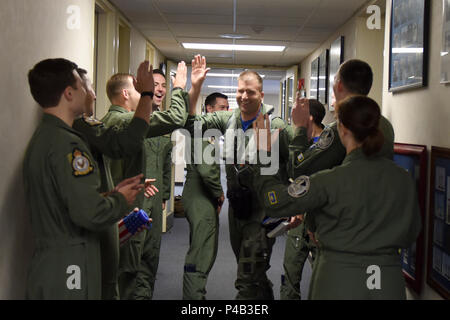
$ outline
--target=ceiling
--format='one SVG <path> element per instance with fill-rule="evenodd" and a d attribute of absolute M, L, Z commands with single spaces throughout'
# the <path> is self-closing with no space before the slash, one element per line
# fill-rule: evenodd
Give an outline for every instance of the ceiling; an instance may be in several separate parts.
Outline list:
<path fill-rule="evenodd" d="M 243 65 L 256 65 L 276 67 L 287 67 L 298 63 L 311 53 L 368 1 L 365 0 L 202 0 L 111 0 L 131 22 L 138 29 L 169 59 L 177 61 L 183 60 L 190 61 L 195 54 L 199 53 L 207 57 L 207 63 Z M 286 49 L 282 53 L 227 51 L 228 52 L 193 50 L 186 49 L 180 44 L 183 42 L 233 44 L 285 45 Z M 246 34 L 250 38 L 238 40 L 221 38 L 220 34 Z"/>

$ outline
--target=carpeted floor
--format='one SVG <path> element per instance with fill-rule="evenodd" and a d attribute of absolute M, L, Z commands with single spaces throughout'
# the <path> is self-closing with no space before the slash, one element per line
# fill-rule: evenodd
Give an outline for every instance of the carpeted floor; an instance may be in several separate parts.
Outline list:
<path fill-rule="evenodd" d="M 182 283 L 184 260 L 188 248 L 189 236 L 189 227 L 186 218 L 175 218 L 173 226 L 167 233 L 163 234 L 161 248 L 159 265 L 153 298 L 155 300 L 178 300 L 182 298 Z M 227 209 L 228 211 L 228 202 L 226 199 L 220 215 L 220 224 L 219 245 L 217 258 L 208 278 L 207 291 L 207 299 L 212 300 L 233 300 L 237 292 L 233 285 L 236 278 L 236 260 L 231 248 L 229 237 Z M 283 272 L 283 261 L 285 241 L 285 236 L 279 236 L 276 241 L 271 259 L 271 267 L 267 273 L 274 286 L 274 293 L 275 299 L 279 299 L 280 277 Z M 301 287 L 302 298 L 306 299 L 308 291 L 311 274 L 311 270 L 309 262 L 307 262 L 303 271 Z M 181 195 L 182 191 L 182 187 L 175 187 L 175 195 Z M 222 169 L 222 184 L 225 189 L 226 187 L 224 171 Z"/>

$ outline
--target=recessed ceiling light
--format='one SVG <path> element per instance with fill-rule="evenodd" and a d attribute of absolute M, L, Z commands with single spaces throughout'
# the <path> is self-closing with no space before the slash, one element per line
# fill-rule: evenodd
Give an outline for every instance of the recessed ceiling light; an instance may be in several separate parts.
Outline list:
<path fill-rule="evenodd" d="M 213 50 L 236 51 L 254 51 L 277 52 L 282 52 L 285 48 L 285 46 L 258 45 L 246 45 L 224 44 L 218 44 L 196 43 L 182 43 L 183 47 L 187 49 L 194 49 Z"/>

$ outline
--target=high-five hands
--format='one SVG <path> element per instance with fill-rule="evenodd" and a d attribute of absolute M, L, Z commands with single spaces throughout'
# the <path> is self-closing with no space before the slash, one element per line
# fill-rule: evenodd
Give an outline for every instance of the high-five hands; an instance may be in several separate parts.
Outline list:
<path fill-rule="evenodd" d="M 312 130 L 312 121 L 310 117 L 309 99 L 301 97 L 299 92 L 297 92 L 296 101 L 293 107 L 292 112 L 292 122 L 296 128 L 303 127 L 307 129 L 308 135 L 310 137 Z"/>
<path fill-rule="evenodd" d="M 186 86 L 187 80 L 187 69 L 186 65 L 184 61 L 182 61 L 178 63 L 177 70 L 175 77 L 171 76 L 172 83 L 174 88 L 181 88 L 184 90 Z"/>
<path fill-rule="evenodd" d="M 140 93 L 144 92 L 145 91 L 149 91 L 154 92 L 154 88 L 153 69 L 152 65 L 150 65 L 149 61 L 145 61 L 140 64 L 140 65 L 137 71 L 137 79 L 133 79 L 134 85 L 136 90 Z"/>
<path fill-rule="evenodd" d="M 207 74 L 210 70 L 210 68 L 206 68 L 206 59 L 205 57 L 200 55 L 196 55 L 192 61 L 192 65 L 191 78 L 192 87 L 196 88 L 199 90 L 201 87 L 205 79 Z"/>

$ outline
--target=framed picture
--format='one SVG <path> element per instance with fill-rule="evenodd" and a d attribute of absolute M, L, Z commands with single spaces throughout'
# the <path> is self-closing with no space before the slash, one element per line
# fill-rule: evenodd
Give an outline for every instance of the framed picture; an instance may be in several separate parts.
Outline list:
<path fill-rule="evenodd" d="M 345 37 L 341 36 L 332 43 L 330 48 L 329 57 L 329 69 L 328 92 L 328 107 L 330 111 L 335 111 L 334 105 L 335 101 L 333 89 L 334 83 L 334 79 L 338 71 L 340 66 L 344 61 L 344 38 Z"/>
<path fill-rule="evenodd" d="M 446 299 L 450 299 L 450 149 L 436 147 L 432 147 L 431 154 L 430 191 L 429 220 L 428 240 L 427 279 L 428 284 Z"/>
<path fill-rule="evenodd" d="M 323 51 L 319 57 L 319 69 L 318 80 L 319 78 L 318 85 L 318 101 L 325 105 L 327 102 L 328 90 L 327 92 L 328 84 L 328 62 L 329 50 L 327 49 Z"/>
<path fill-rule="evenodd" d="M 416 183 L 422 222 L 422 226 L 425 226 L 426 206 L 427 176 L 427 148 L 423 145 L 416 145 L 395 143 L 394 148 L 394 161 L 400 166 L 406 169 L 412 176 Z M 402 269 L 407 285 L 419 295 L 422 289 L 424 252 L 425 245 L 424 240 L 424 232 L 423 228 L 415 243 L 409 248 L 401 250 L 401 257 Z"/>
<path fill-rule="evenodd" d="M 450 83 L 450 0 L 442 0 L 443 15 L 442 28 L 442 37 L 441 60 L 441 77 L 440 82 L 444 84 L 445 83 Z"/>
<path fill-rule="evenodd" d="M 389 67 L 389 91 L 392 92 L 408 89 L 426 86 L 427 82 L 428 41 L 429 19 L 429 14 L 430 0 L 392 0 L 390 36 Z"/>
<path fill-rule="evenodd" d="M 317 57 L 311 64 L 311 69 L 310 88 L 310 99 L 318 99 L 318 90 L 319 78 L 318 80 L 319 74 L 319 57 Z"/>

